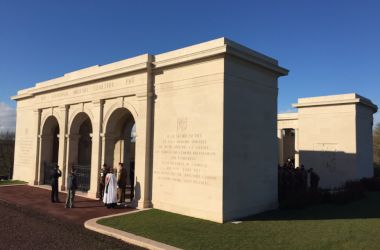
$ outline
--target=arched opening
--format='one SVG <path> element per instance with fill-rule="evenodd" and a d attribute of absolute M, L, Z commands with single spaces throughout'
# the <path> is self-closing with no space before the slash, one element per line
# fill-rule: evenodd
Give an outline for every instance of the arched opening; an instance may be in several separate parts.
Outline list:
<path fill-rule="evenodd" d="M 288 128 L 290 129 L 284 129 L 282 130 L 283 150 L 283 160 L 285 165 L 289 165 L 289 164 L 293 167 L 295 167 L 295 152 L 296 154 L 295 145 L 295 131 L 296 130 Z"/>
<path fill-rule="evenodd" d="M 41 135 L 41 157 L 40 176 L 41 176 L 40 180 L 40 184 L 50 184 L 50 175 L 52 168 L 53 170 L 54 165 L 58 163 L 59 141 L 59 136 L 60 130 L 58 120 L 53 116 L 49 116 L 44 123 Z"/>
<path fill-rule="evenodd" d="M 134 196 L 135 172 L 135 154 L 136 130 L 135 121 L 130 111 L 125 108 L 119 108 L 112 113 L 107 123 L 105 131 L 105 148 L 104 163 L 106 163 L 108 167 L 116 168 L 119 162 L 123 164 L 128 176 L 126 180 L 127 185 L 126 192 L 126 198 L 132 200 Z"/>
<path fill-rule="evenodd" d="M 78 189 L 80 191 L 87 192 L 90 188 L 91 167 L 92 147 L 92 125 L 91 121 L 89 117 L 86 113 L 82 112 L 75 116 L 72 123 L 70 128 L 69 145 L 69 169 L 73 168 L 76 170 Z"/>

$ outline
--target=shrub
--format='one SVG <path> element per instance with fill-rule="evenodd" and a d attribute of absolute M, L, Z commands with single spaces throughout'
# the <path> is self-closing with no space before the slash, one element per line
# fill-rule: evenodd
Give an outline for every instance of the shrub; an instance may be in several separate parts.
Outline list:
<path fill-rule="evenodd" d="M 331 190 L 330 193 L 329 202 L 336 204 L 346 204 L 348 203 L 362 198 L 365 197 L 365 192 L 366 190 L 363 184 L 359 181 L 348 181 L 340 188 Z"/>
<path fill-rule="evenodd" d="M 360 181 L 365 188 L 366 190 L 371 191 L 380 191 L 380 177 L 374 177 L 370 178 L 362 178 Z"/>

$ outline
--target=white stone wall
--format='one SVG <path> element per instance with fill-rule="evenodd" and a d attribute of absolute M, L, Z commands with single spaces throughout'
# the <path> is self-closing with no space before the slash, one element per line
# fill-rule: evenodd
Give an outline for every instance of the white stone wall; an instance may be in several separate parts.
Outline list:
<path fill-rule="evenodd" d="M 153 186 L 153 206 L 156 208 L 219 222 L 223 222 L 223 80 L 224 62 L 223 58 L 214 58 L 216 59 L 197 62 L 190 65 L 182 65 L 172 69 L 164 69 L 161 74 L 156 75 L 155 82 L 157 99 L 155 103 L 154 120 Z"/>
<path fill-rule="evenodd" d="M 300 161 L 307 169 L 312 168 L 320 177 L 320 186 L 324 188 L 330 188 L 339 187 L 349 180 L 357 180 L 365 177 L 369 177 L 373 176 L 372 142 L 372 131 L 373 115 L 377 110 L 377 106 L 373 104 L 367 99 L 355 94 L 342 94 L 344 95 L 326 96 L 307 98 L 300 98 L 294 106 L 298 108 L 298 114 L 280 114 L 278 117 L 278 129 L 291 128 L 295 129 L 296 135 L 296 139 L 295 143 L 299 153 Z M 281 155 L 283 144 L 280 137 L 279 150 Z"/>
<path fill-rule="evenodd" d="M 87 196 L 96 197 L 100 165 L 105 163 L 114 168 L 123 156 L 121 152 L 123 146 L 120 142 L 121 119 L 133 119 L 136 123 L 135 166 L 135 199 L 133 204 L 141 208 L 154 206 L 155 208 L 220 222 L 276 207 L 277 178 L 276 133 L 277 76 L 287 75 L 287 70 L 279 67 L 277 61 L 223 38 L 154 56 L 144 55 L 102 66 L 95 66 L 69 73 L 61 77 L 37 84 L 32 88 L 20 91 L 14 98 L 18 103 L 15 167 L 15 178 L 26 180 L 36 185 L 41 183 L 44 161 L 49 161 L 51 145 L 45 142 L 44 122 L 55 117 L 59 125 L 59 144 L 58 163 L 63 171 L 60 186 L 64 190 L 68 170 L 77 159 L 78 127 L 87 117 L 91 121 L 92 133 L 91 183 Z"/>
<path fill-rule="evenodd" d="M 223 176 L 223 212 L 225 221 L 276 208 L 277 204 L 277 136 L 276 132 L 277 124 L 277 80 L 278 74 L 234 57 L 227 57 L 225 63 L 224 106 L 224 134 L 223 145 L 224 153 Z"/>

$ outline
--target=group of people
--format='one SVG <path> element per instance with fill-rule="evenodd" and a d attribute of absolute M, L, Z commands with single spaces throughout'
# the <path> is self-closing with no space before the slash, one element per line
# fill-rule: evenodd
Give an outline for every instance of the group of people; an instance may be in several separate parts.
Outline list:
<path fill-rule="evenodd" d="M 77 180 L 75 170 L 74 168 L 71 168 L 69 175 L 67 179 L 67 197 L 65 205 L 66 208 L 72 208 L 73 206 L 74 199 L 76 190 L 77 190 Z M 53 167 L 53 168 L 51 172 L 51 202 L 55 202 L 59 203 L 58 186 L 58 180 L 62 175 L 62 173 L 57 164 Z"/>
<path fill-rule="evenodd" d="M 318 187 L 320 178 L 317 173 L 313 172 L 313 168 L 306 170 L 303 164 L 299 167 L 295 167 L 294 160 L 288 159 L 286 163 L 282 166 L 278 166 L 278 185 L 279 195 L 280 199 L 297 192 L 317 191 Z"/>
<path fill-rule="evenodd" d="M 116 176 L 113 172 L 113 168 L 109 167 L 104 163 L 102 167 L 100 173 L 99 194 L 100 198 L 103 202 L 107 208 L 114 208 L 118 203 L 122 206 L 125 206 L 125 195 L 127 183 L 127 171 L 124 166 L 123 163 L 119 163 Z M 78 187 L 76 172 L 74 168 L 71 168 L 67 180 L 67 197 L 65 205 L 66 208 L 73 208 L 75 193 Z M 59 202 L 58 189 L 58 179 L 63 175 L 57 163 L 51 171 L 51 202 Z M 129 175 L 131 187 L 131 194 L 130 198 L 133 199 L 134 195 L 134 167 L 132 161 Z"/>
<path fill-rule="evenodd" d="M 107 208 L 115 208 L 118 202 L 121 206 L 125 206 L 125 195 L 127 183 L 127 171 L 123 164 L 124 163 L 119 163 L 116 176 L 115 175 L 112 168 L 109 168 L 105 163 L 102 167 L 100 174 L 100 198 L 103 202 Z M 134 166 L 130 167 L 131 172 L 129 176 L 131 184 L 131 201 L 133 198 L 134 190 Z"/>

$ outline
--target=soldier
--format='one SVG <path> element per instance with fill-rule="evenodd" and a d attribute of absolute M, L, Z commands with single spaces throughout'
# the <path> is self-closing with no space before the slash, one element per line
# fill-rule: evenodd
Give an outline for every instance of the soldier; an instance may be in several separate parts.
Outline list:
<path fill-rule="evenodd" d="M 56 163 L 54 167 L 51 171 L 51 202 L 55 202 L 59 203 L 58 188 L 58 182 L 59 176 L 60 178 L 62 174 L 60 169 L 59 168 L 59 167 Z"/>
<path fill-rule="evenodd" d="M 102 200 L 103 198 L 105 183 L 105 178 L 108 172 L 108 168 L 106 164 L 104 163 L 102 167 L 101 168 L 100 172 L 99 187 L 99 199 Z"/>
<path fill-rule="evenodd" d="M 125 200 L 126 182 L 126 170 L 123 165 L 123 163 L 119 163 L 117 177 L 118 195 L 118 201 L 122 206 L 125 204 Z"/>

